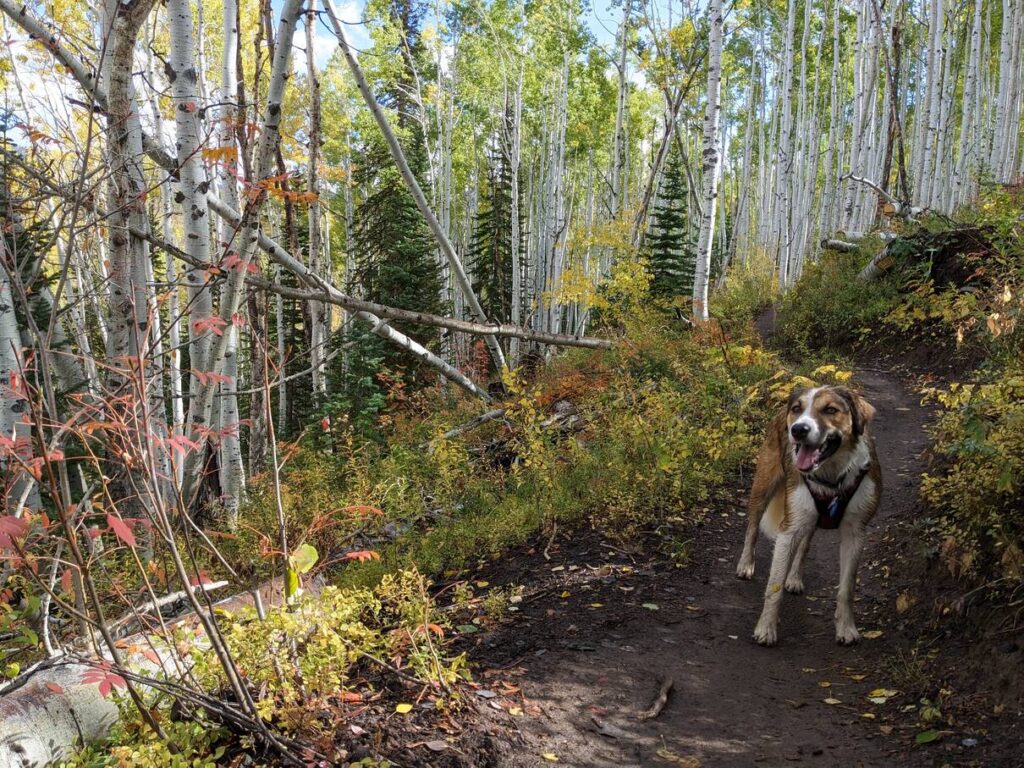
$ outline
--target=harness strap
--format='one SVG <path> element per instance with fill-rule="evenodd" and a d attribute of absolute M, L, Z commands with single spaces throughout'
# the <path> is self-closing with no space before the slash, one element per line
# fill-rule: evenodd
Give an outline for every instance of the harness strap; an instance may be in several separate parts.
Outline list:
<path fill-rule="evenodd" d="M 849 503 L 869 471 L 869 467 L 864 467 L 859 472 L 853 484 L 844 490 L 840 490 L 845 476 L 835 484 L 823 483 L 833 490 L 824 494 L 816 493 L 812 486 L 806 479 L 802 478 L 815 503 L 818 516 L 817 527 L 825 529 L 835 529 L 839 527 Z"/>

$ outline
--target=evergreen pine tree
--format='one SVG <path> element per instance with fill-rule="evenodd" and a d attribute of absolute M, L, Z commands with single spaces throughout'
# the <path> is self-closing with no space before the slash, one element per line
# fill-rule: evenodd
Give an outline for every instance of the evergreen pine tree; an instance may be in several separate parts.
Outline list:
<path fill-rule="evenodd" d="M 468 260 L 473 275 L 473 287 L 488 317 L 498 322 L 510 322 L 512 308 L 513 248 L 511 227 L 512 171 L 508 155 L 499 142 L 495 141 L 489 154 L 480 207 L 476 215 L 474 231 L 469 247 Z M 522 242 L 517 245 L 522 252 Z"/>
<path fill-rule="evenodd" d="M 354 252 L 354 280 L 360 293 L 368 299 L 411 310 L 440 314 L 445 311 L 440 302 L 441 274 L 434 240 L 393 162 L 383 137 L 376 131 L 368 137 L 357 161 L 356 183 L 367 192 L 355 211 Z M 425 144 L 420 124 L 412 117 L 416 106 L 408 98 L 414 87 L 409 59 L 420 61 L 423 48 L 420 36 L 422 13 L 413 0 L 387 0 L 387 13 L 400 34 L 399 48 L 388 53 L 402 63 L 397 74 L 378 96 L 394 113 L 393 123 L 413 172 L 423 182 L 427 165 Z M 403 368 L 409 365 L 410 357 L 381 343 L 378 338 L 359 333 L 351 339 L 358 344 L 373 346 L 356 358 L 381 361 L 389 368 Z M 435 329 L 395 323 L 395 327 L 428 347 L 435 347 L 439 335 Z M 358 371 L 355 378 L 363 380 Z"/>
<path fill-rule="evenodd" d="M 669 153 L 661 182 L 659 201 L 653 212 L 651 230 L 648 240 L 652 275 L 651 292 L 656 298 L 670 299 L 680 296 L 690 297 L 693 284 L 696 254 L 693 242 L 687 236 L 687 190 L 685 174 L 678 152 L 674 149 Z"/>

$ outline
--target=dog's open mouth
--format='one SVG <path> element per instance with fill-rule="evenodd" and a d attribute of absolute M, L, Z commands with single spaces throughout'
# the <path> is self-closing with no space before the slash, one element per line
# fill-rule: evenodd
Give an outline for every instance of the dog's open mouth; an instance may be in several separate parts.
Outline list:
<path fill-rule="evenodd" d="M 823 442 L 816 446 L 812 446 L 805 443 L 797 444 L 795 457 L 797 469 L 803 472 L 812 472 L 837 451 L 842 440 L 839 435 L 832 432 Z"/>

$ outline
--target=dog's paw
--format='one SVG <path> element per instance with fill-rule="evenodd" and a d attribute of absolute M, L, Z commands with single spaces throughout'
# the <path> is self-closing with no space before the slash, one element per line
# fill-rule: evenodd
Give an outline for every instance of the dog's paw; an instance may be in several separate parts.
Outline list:
<path fill-rule="evenodd" d="M 749 580 L 753 578 L 755 567 L 754 563 L 752 559 L 749 560 L 741 560 L 737 566 L 736 573 L 737 578 L 744 580 Z"/>
<path fill-rule="evenodd" d="M 836 641 L 839 645 L 846 646 L 850 646 L 859 642 L 861 638 L 860 634 L 852 620 L 847 622 L 836 622 Z"/>
<path fill-rule="evenodd" d="M 785 580 L 784 587 L 787 593 L 798 595 L 803 593 L 805 588 L 802 579 L 803 578 L 790 576 Z"/>
<path fill-rule="evenodd" d="M 762 620 L 759 621 L 754 630 L 753 635 L 754 640 L 759 644 L 763 646 L 770 647 L 775 645 L 777 641 L 777 626 L 775 623 Z"/>

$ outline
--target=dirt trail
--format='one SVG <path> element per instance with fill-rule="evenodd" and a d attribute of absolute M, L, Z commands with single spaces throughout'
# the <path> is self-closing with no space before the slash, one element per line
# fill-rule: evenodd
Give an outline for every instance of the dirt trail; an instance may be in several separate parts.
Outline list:
<path fill-rule="evenodd" d="M 926 437 L 919 400 L 893 374 L 861 369 L 857 379 L 878 412 L 873 428 L 884 470 L 885 500 L 871 528 L 860 575 L 856 609 L 860 631 L 882 630 L 881 636 L 848 649 L 835 645 L 832 616 L 838 567 L 838 534 L 819 530 L 807 566 L 805 595 L 784 597 L 778 647 L 763 649 L 750 639 L 759 612 L 770 555 L 770 543 L 760 540 L 754 582 L 738 581 L 733 574 L 745 524 L 743 491 L 714 505 L 691 541 L 692 563 L 683 569 L 673 569 L 663 556 L 631 558 L 591 534 L 555 541 L 546 559 L 534 549 L 482 572 L 495 583 L 527 584 L 528 593 L 513 623 L 483 638 L 474 655 L 494 671 L 483 679 L 521 685 L 525 715 L 513 719 L 522 734 L 498 765 L 531 766 L 552 764 L 583 767 L 668 765 L 733 766 L 878 766 L 931 764 L 924 749 L 914 749 L 906 727 L 891 719 L 898 704 L 870 704 L 868 691 L 888 685 L 882 662 L 895 648 L 898 632 L 889 628 L 898 587 L 890 583 L 891 559 L 907 548 L 905 529 L 913 512 Z M 664 711 L 654 720 L 639 722 L 636 715 L 650 705 L 663 679 L 672 678 L 675 687 Z M 896 725 L 888 736 L 878 727 L 889 721 Z"/>

